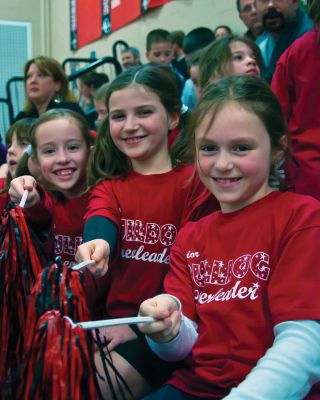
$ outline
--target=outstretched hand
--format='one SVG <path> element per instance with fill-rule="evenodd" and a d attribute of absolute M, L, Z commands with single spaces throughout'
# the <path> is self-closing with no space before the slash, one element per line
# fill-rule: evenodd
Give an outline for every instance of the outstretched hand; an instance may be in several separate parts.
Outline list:
<path fill-rule="evenodd" d="M 140 316 L 148 316 L 153 317 L 158 321 L 150 323 L 138 325 L 139 329 L 157 343 L 164 343 L 168 342 L 178 335 L 181 322 L 181 313 L 179 309 L 178 304 L 171 296 L 161 295 L 144 301 L 140 306 L 139 313 Z"/>
<path fill-rule="evenodd" d="M 95 277 L 100 277 L 106 274 L 108 270 L 109 263 L 110 247 L 107 241 L 100 239 L 96 239 L 89 241 L 82 244 L 78 247 L 75 258 L 78 263 L 88 260 L 94 260 L 96 263 L 87 267 L 90 271 Z"/>
<path fill-rule="evenodd" d="M 40 195 L 36 187 L 37 183 L 35 179 L 32 176 L 26 175 L 19 177 L 15 178 L 11 181 L 10 186 L 8 193 L 12 201 L 16 203 L 20 203 L 22 197 L 25 190 L 29 191 L 27 199 L 25 206 L 27 208 L 32 207 L 40 201 Z"/>

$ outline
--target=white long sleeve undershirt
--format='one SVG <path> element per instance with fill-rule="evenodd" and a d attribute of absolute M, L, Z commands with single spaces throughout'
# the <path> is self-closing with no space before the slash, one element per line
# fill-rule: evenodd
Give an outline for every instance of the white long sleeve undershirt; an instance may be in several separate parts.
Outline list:
<path fill-rule="evenodd" d="M 320 381 L 320 323 L 312 320 L 285 321 L 274 327 L 275 338 L 274 343 L 238 387 L 233 388 L 225 400 L 264 400 L 268 399 L 285 400 L 301 400 L 307 395 L 313 385 Z M 165 343 L 157 343 L 146 337 L 152 350 L 161 358 L 167 361 L 176 361 L 181 360 L 189 354 L 198 336 L 196 323 L 183 315 L 179 333 L 172 341 Z"/>

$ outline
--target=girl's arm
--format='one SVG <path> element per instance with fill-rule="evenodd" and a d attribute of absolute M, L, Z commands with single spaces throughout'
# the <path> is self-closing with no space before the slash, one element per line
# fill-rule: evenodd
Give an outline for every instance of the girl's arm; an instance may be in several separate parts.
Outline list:
<path fill-rule="evenodd" d="M 178 361 L 184 359 L 190 352 L 198 336 L 197 329 L 197 324 L 182 314 L 181 309 L 181 304 L 178 298 L 174 296 L 163 294 L 147 300 L 142 303 L 139 311 L 139 315 L 144 316 L 151 316 L 155 318 L 156 322 L 149 324 L 139 324 L 139 329 L 147 335 L 147 341 L 151 349 L 161 358 L 167 361 Z"/>
<path fill-rule="evenodd" d="M 274 327 L 275 337 L 273 345 L 259 361 L 254 369 L 250 372 L 242 383 L 231 391 L 229 395 L 224 398 L 226 400 L 263 400 L 267 399 L 288 400 L 301 400 L 307 395 L 314 384 L 320 381 L 320 323 L 315 321 L 307 320 L 281 322 Z"/>
<path fill-rule="evenodd" d="M 86 242 L 97 239 L 102 239 L 109 243 L 110 250 L 110 256 L 114 255 L 114 252 L 118 237 L 118 229 L 116 224 L 111 220 L 101 216 L 93 216 L 86 221 L 84 228 L 84 242 Z"/>

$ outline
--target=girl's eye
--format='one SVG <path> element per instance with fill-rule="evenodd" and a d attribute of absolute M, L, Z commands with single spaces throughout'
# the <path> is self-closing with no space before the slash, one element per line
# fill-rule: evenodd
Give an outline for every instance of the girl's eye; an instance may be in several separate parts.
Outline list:
<path fill-rule="evenodd" d="M 251 147 L 247 145 L 243 144 L 239 144 L 239 145 L 234 146 L 233 151 L 237 153 L 243 153 L 247 152 L 251 150 Z"/>
<path fill-rule="evenodd" d="M 80 147 L 80 146 L 76 144 L 71 144 L 73 145 L 69 145 L 68 148 L 70 151 L 77 151 Z"/>
<path fill-rule="evenodd" d="M 55 149 L 54 151 L 54 148 L 44 148 L 42 151 L 42 153 L 46 155 L 50 155 L 50 154 L 54 153 Z"/>
<path fill-rule="evenodd" d="M 233 60 L 237 61 L 241 61 L 243 58 L 244 57 L 240 54 L 233 54 L 232 57 Z"/>
<path fill-rule="evenodd" d="M 148 109 L 143 109 L 138 111 L 138 115 L 142 116 L 142 117 L 151 115 L 153 112 L 152 110 Z"/>
<path fill-rule="evenodd" d="M 207 145 L 201 145 L 199 150 L 204 153 L 214 153 L 218 151 L 218 147 L 214 145 L 210 144 L 205 144 Z"/>
<path fill-rule="evenodd" d="M 125 117 L 126 116 L 122 113 L 114 113 L 116 114 L 111 114 L 110 117 L 110 119 L 116 121 L 120 121 L 124 119 Z"/>

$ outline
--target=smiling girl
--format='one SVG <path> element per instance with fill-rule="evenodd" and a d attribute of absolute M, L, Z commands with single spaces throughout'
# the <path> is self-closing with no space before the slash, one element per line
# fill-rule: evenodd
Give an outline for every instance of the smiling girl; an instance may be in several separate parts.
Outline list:
<path fill-rule="evenodd" d="M 86 180 L 86 169 L 92 140 L 89 127 L 81 115 L 70 110 L 58 109 L 60 110 L 51 110 L 41 115 L 31 129 L 32 160 L 39 168 L 42 177 L 41 182 L 43 186 L 38 185 L 32 176 L 23 176 L 13 180 L 9 191 L 12 201 L 19 202 L 25 189 L 29 190 L 26 206 L 28 208 L 27 215 L 33 222 L 47 227 L 50 224 L 54 238 L 53 256 L 60 256 L 65 265 L 73 264 L 77 247 L 82 242 L 83 228 L 83 218 L 88 200 L 88 194 L 84 193 L 87 187 Z"/>
<path fill-rule="evenodd" d="M 109 276 L 110 288 L 105 294 L 107 317 L 122 317 L 135 315 L 142 300 L 162 291 L 162 283 L 169 267 L 169 252 L 178 231 L 185 222 L 216 209 L 217 205 L 213 203 L 207 208 L 208 193 L 194 172 L 194 165 L 178 165 L 178 160 L 170 155 L 168 149 L 168 131 L 176 127 L 179 121 L 181 104 L 177 86 L 168 68 L 160 65 L 147 65 L 139 67 L 133 67 L 123 73 L 110 84 L 106 100 L 108 118 L 104 121 L 93 153 L 89 177 L 92 184 L 99 182 L 92 190 L 88 210 L 84 234 L 85 243 L 78 248 L 77 261 L 92 259 L 97 262 L 91 269 L 94 274 Z M 137 332 L 128 326 L 123 326 L 101 330 L 107 338 L 114 365 L 124 377 L 136 398 L 158 386 L 168 374 L 168 367 L 150 351 L 143 337 L 137 337 Z M 106 383 L 101 380 L 101 386 L 107 398 L 111 397 Z M 97 357 L 97 365 L 103 375 L 102 363 Z"/>
<path fill-rule="evenodd" d="M 140 315 L 154 317 L 157 321 L 148 325 L 141 325 L 140 329 L 149 336 L 149 344 L 162 359 L 170 361 L 185 360 L 185 367 L 175 371 L 165 386 L 145 399 L 195 400 L 200 399 L 251 400 L 256 399 L 301 400 L 310 393 L 310 398 L 319 399 L 319 393 L 311 386 L 320 381 L 320 301 L 317 295 L 320 272 L 317 261 L 320 255 L 318 239 L 320 232 L 320 203 L 311 197 L 273 190 L 269 183 L 275 174 L 275 166 L 285 150 L 286 138 L 286 126 L 280 105 L 268 86 L 258 78 L 241 76 L 221 80 L 208 87 L 200 101 L 193 122 L 195 157 L 200 178 L 220 203 L 222 209 L 196 222 L 188 223 L 179 233 L 170 255 L 170 268 L 164 283 L 166 295 L 157 296 L 144 302 L 140 308 Z"/>

